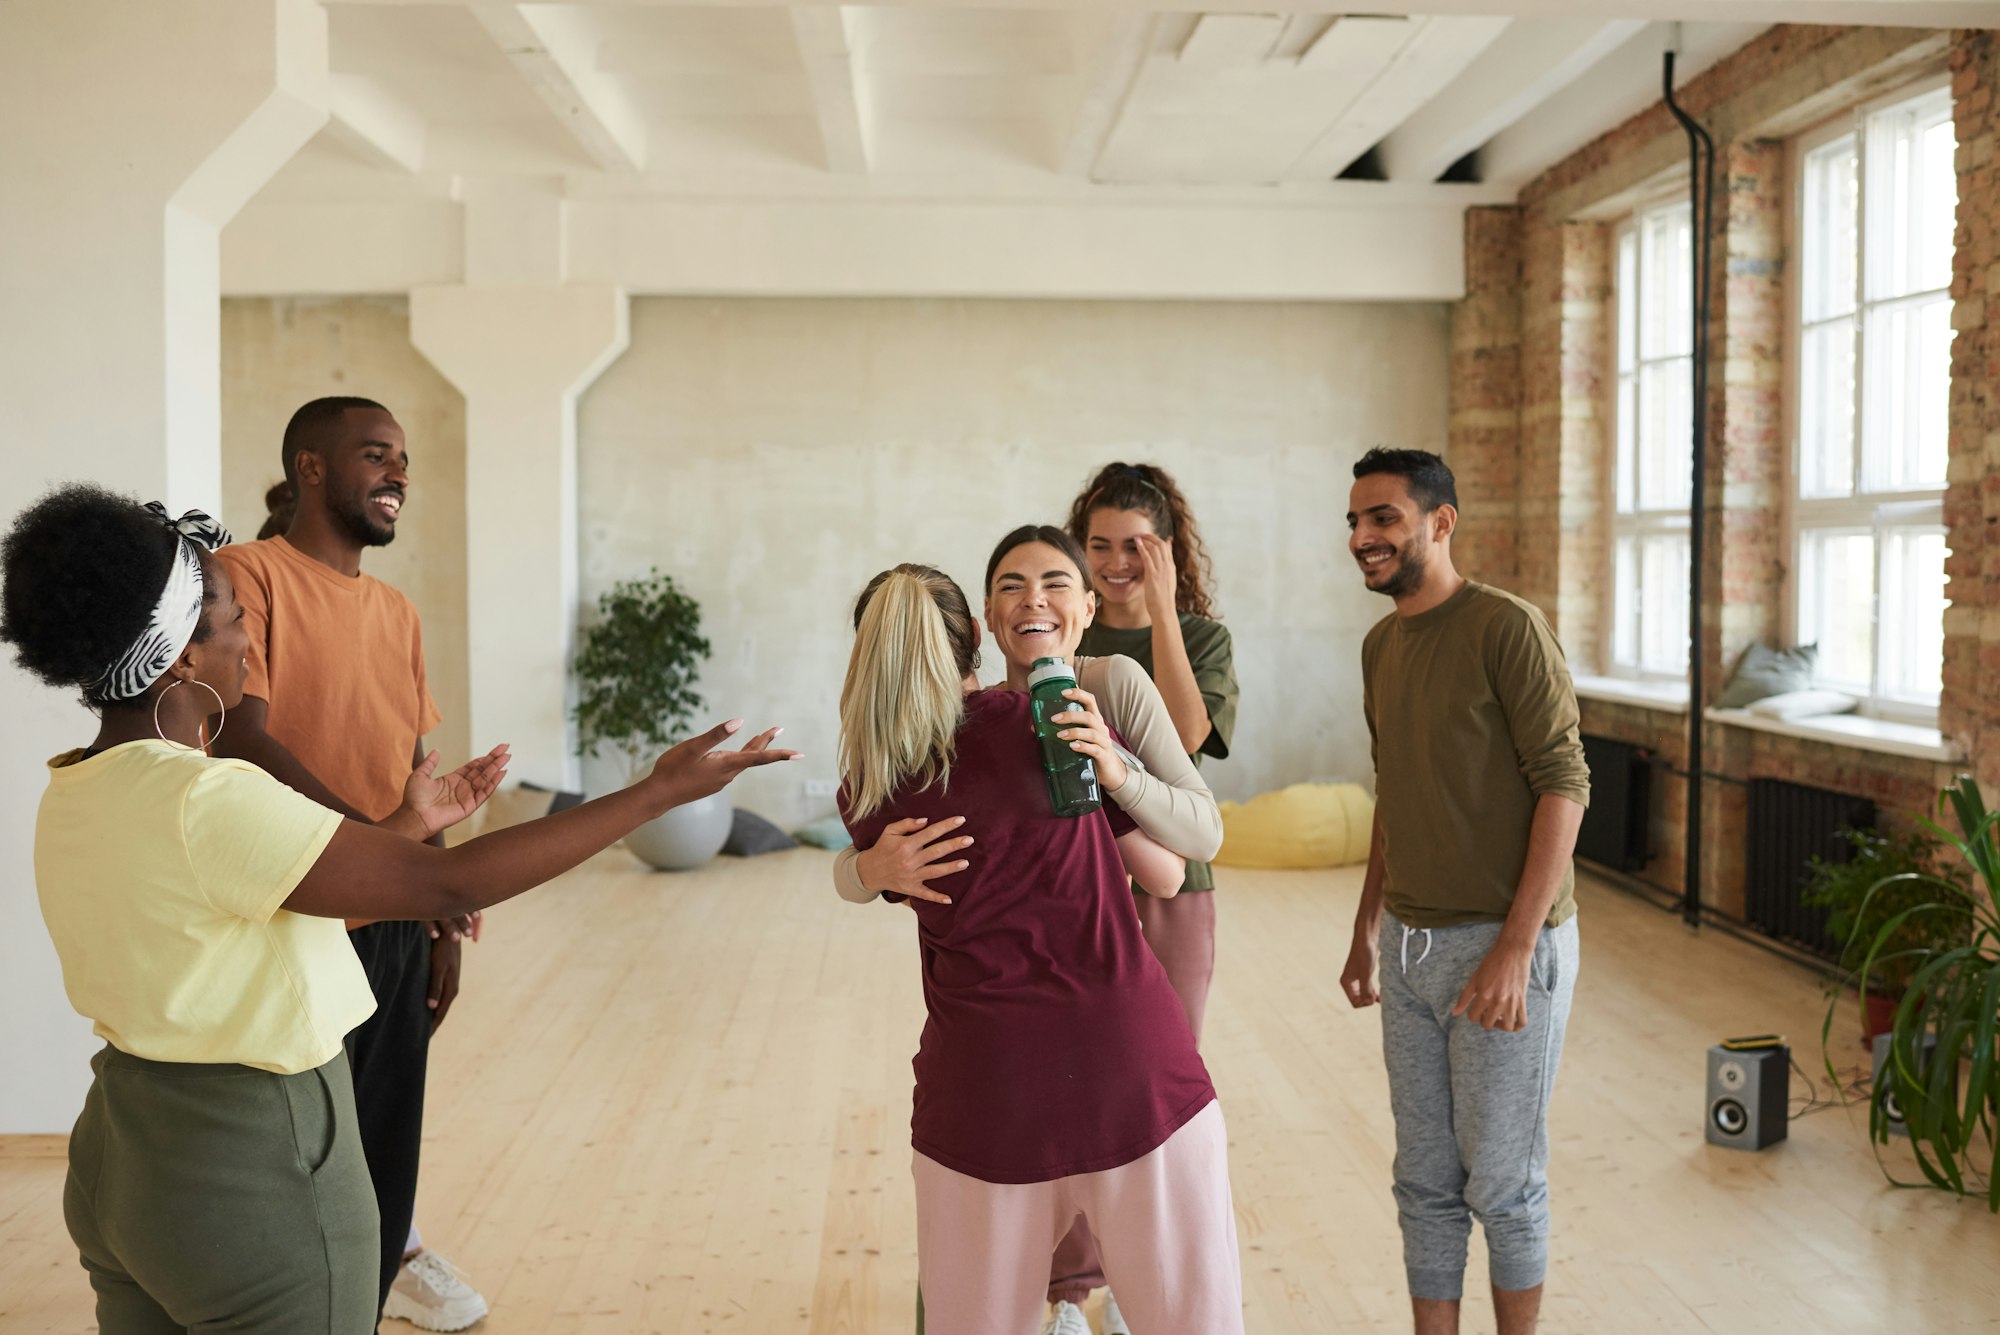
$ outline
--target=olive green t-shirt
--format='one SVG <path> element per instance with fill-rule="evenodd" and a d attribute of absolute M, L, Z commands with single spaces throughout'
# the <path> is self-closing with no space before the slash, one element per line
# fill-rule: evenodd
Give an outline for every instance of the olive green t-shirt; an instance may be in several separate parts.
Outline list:
<path fill-rule="evenodd" d="M 1414 616 L 1389 615 L 1369 631 L 1362 649 L 1365 709 L 1377 777 L 1377 811 L 1385 841 L 1385 899 L 1388 910 L 1410 927 L 1434 928 L 1505 919 L 1512 905 L 1526 858 L 1534 810 L 1541 795 L 1555 794 L 1588 806 L 1589 776 L 1579 737 L 1579 717 L 1573 684 L 1561 647 L 1538 608 L 1501 590 L 1470 582 L 1443 604 Z M 1557 926 L 1575 913 L 1572 869 L 1546 921 Z"/>
<path fill-rule="evenodd" d="M 1227 759 L 1235 722 L 1239 694 L 1233 666 L 1233 644 L 1229 631 L 1219 621 L 1183 612 L 1178 618 L 1193 675 L 1206 705 L 1212 730 L 1191 758 L 1198 768 L 1205 756 Z M 1139 662 L 1149 677 L 1155 677 L 1151 628 L 1119 629 L 1096 623 L 1085 630 L 1077 651 L 1079 656 L 1125 655 Z M 1211 864 L 1189 861 L 1181 893 L 1213 890 L 1214 884 Z"/>

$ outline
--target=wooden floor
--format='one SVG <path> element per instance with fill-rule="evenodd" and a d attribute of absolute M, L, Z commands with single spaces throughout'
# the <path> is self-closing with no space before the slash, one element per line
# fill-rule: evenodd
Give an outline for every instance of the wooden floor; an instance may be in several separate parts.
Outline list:
<path fill-rule="evenodd" d="M 915 1253 L 907 1139 L 911 1056 L 922 1015 L 911 925 L 901 909 L 843 905 L 828 888 L 829 855 L 801 850 L 676 876 L 643 873 L 618 853 L 491 915 L 486 941 L 470 952 L 466 989 L 434 1049 L 420 1224 L 492 1300 L 486 1333 L 907 1332 Z M 1546 1332 L 1991 1331 L 2000 1302 L 2000 1224 L 1977 1204 L 1884 1185 L 1857 1111 L 1827 1110 L 1796 1121 L 1790 1142 L 1758 1156 L 1707 1147 L 1700 1136 L 1704 1047 L 1725 1033 L 1785 1031 L 1816 1076 L 1821 999 L 1817 980 L 1738 941 L 1690 933 L 1658 910 L 1588 884 L 1581 890 L 1585 962 L 1553 1117 L 1556 1228 Z M 1407 1330 L 1389 1173 L 1391 1133 L 1376 1017 L 1351 1013 L 1337 991 L 1358 880 L 1354 874 L 1223 872 L 1219 974 L 1208 1015 L 1207 1054 L 1228 1118 L 1250 1333 Z M 0 1138 L 0 1331 L 13 1335 L 94 1330 L 88 1288 L 62 1228 L 60 1139 Z M 1492 1329 L 1484 1299 L 1471 1305 L 1468 1330 Z M 1484 1285 L 1483 1251 L 1475 1237 L 1473 1284 Z M 1858 1062 L 1859 1043 L 1844 1037 L 1838 1058 Z"/>

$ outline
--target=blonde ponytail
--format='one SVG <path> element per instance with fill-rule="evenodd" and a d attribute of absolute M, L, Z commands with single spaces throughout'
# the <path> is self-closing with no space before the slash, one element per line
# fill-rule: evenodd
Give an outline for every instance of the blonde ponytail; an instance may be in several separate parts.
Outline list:
<path fill-rule="evenodd" d="M 963 679 L 973 668 L 976 631 L 962 592 L 954 582 L 932 567 L 905 564 L 877 576 L 862 594 L 856 610 L 856 636 L 840 700 L 841 739 L 838 759 L 851 817 L 866 818 L 912 780 L 920 787 L 948 779 L 964 709 Z"/>

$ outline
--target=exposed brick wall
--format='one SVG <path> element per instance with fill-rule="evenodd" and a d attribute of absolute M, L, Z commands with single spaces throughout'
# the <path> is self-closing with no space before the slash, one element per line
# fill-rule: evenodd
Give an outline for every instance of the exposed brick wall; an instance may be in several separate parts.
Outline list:
<path fill-rule="evenodd" d="M 2000 95 L 2000 36 L 1989 30 L 1956 33 L 1951 61 L 1958 156 L 1959 200 L 1953 285 L 1954 323 L 1950 417 L 1950 485 L 1945 506 L 1950 556 L 1947 565 L 1951 606 L 1946 613 L 1945 688 L 1939 726 L 1967 748 L 1992 801 L 2000 788 L 2000 626 L 2000 333 L 1992 322 L 2000 317 Z"/>
<path fill-rule="evenodd" d="M 1602 222 L 1550 221 L 1530 211 L 1524 216 L 1519 521 L 1517 592 L 1545 610 L 1575 659 L 1595 663 L 1603 593 L 1595 578 L 1603 569 L 1606 535 L 1602 496 L 1606 475 L 1603 356 L 1610 291 L 1610 231 Z"/>
<path fill-rule="evenodd" d="M 1781 141 L 1755 140 L 1718 148 L 1711 330 L 1708 500 L 1712 523 L 1706 556 L 1709 599 L 1705 613 L 1708 699 L 1715 699 L 1728 670 L 1751 644 L 1778 639 L 1786 555 L 1781 546 L 1789 442 L 1784 417 L 1786 300 L 1784 284 L 1786 151 Z"/>
<path fill-rule="evenodd" d="M 1521 422 L 1521 211 L 1516 207 L 1469 209 L 1465 221 L 1466 297 L 1453 307 L 1451 319 L 1451 396 L 1447 452 L 1460 494 L 1461 521 L 1452 545 L 1455 564 L 1467 577 L 1512 588 L 1516 584 Z"/>
<path fill-rule="evenodd" d="M 1782 542 L 1790 440 L 1786 411 L 1785 201 L 1790 188 L 1785 137 L 1904 82 L 1949 55 L 1960 149 L 1951 414 L 1950 590 L 1941 730 L 1965 747 L 1993 800 L 2000 800 L 2000 688 L 2000 617 L 2000 331 L 1988 326 L 1987 307 L 2000 311 L 2000 33 L 1786 26 L 1773 29 L 1677 91 L 1718 140 L 1707 491 L 1712 522 L 1704 547 L 1707 696 L 1712 700 L 1747 645 L 1780 638 L 1788 552 Z M 1505 477 L 1514 483 L 1514 590 L 1548 611 L 1574 663 L 1594 663 L 1607 570 L 1603 482 L 1612 444 L 1603 416 L 1609 259 L 1603 206 L 1686 164 L 1686 139 L 1662 103 L 1598 138 L 1530 184 L 1519 197 L 1519 433 L 1510 438 L 1503 415 L 1508 394 L 1485 376 L 1454 375 L 1454 469 L 1481 478 L 1480 497 L 1505 514 Z M 1718 779 L 1704 784 L 1704 900 L 1727 912 L 1742 912 L 1747 779 L 1771 776 L 1871 797 L 1893 825 L 1925 813 L 1958 767 L 1711 723 L 1704 728 L 1705 768 Z M 1686 715 L 1586 700 L 1583 729 L 1646 747 L 1658 759 L 1650 881 L 1680 890 L 1686 823 Z M 1507 302 L 1499 248 L 1507 210 L 1468 223 L 1468 298 L 1453 328 L 1466 336 L 1464 366 L 1498 367 Z M 1480 530 L 1471 546 L 1478 559 L 1504 570 L 1505 538 Z"/>

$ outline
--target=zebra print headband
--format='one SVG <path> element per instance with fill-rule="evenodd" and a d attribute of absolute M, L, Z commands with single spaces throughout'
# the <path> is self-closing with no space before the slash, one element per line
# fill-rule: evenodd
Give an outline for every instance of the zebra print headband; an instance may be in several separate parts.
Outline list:
<path fill-rule="evenodd" d="M 203 512 L 190 510 L 174 521 L 160 502 L 147 502 L 145 510 L 176 536 L 176 551 L 163 588 L 142 634 L 100 677 L 85 688 L 87 698 L 104 704 L 127 700 L 140 696 L 161 676 L 192 639 L 202 616 L 204 587 L 198 552 L 226 545 L 233 539 L 222 525 Z"/>

